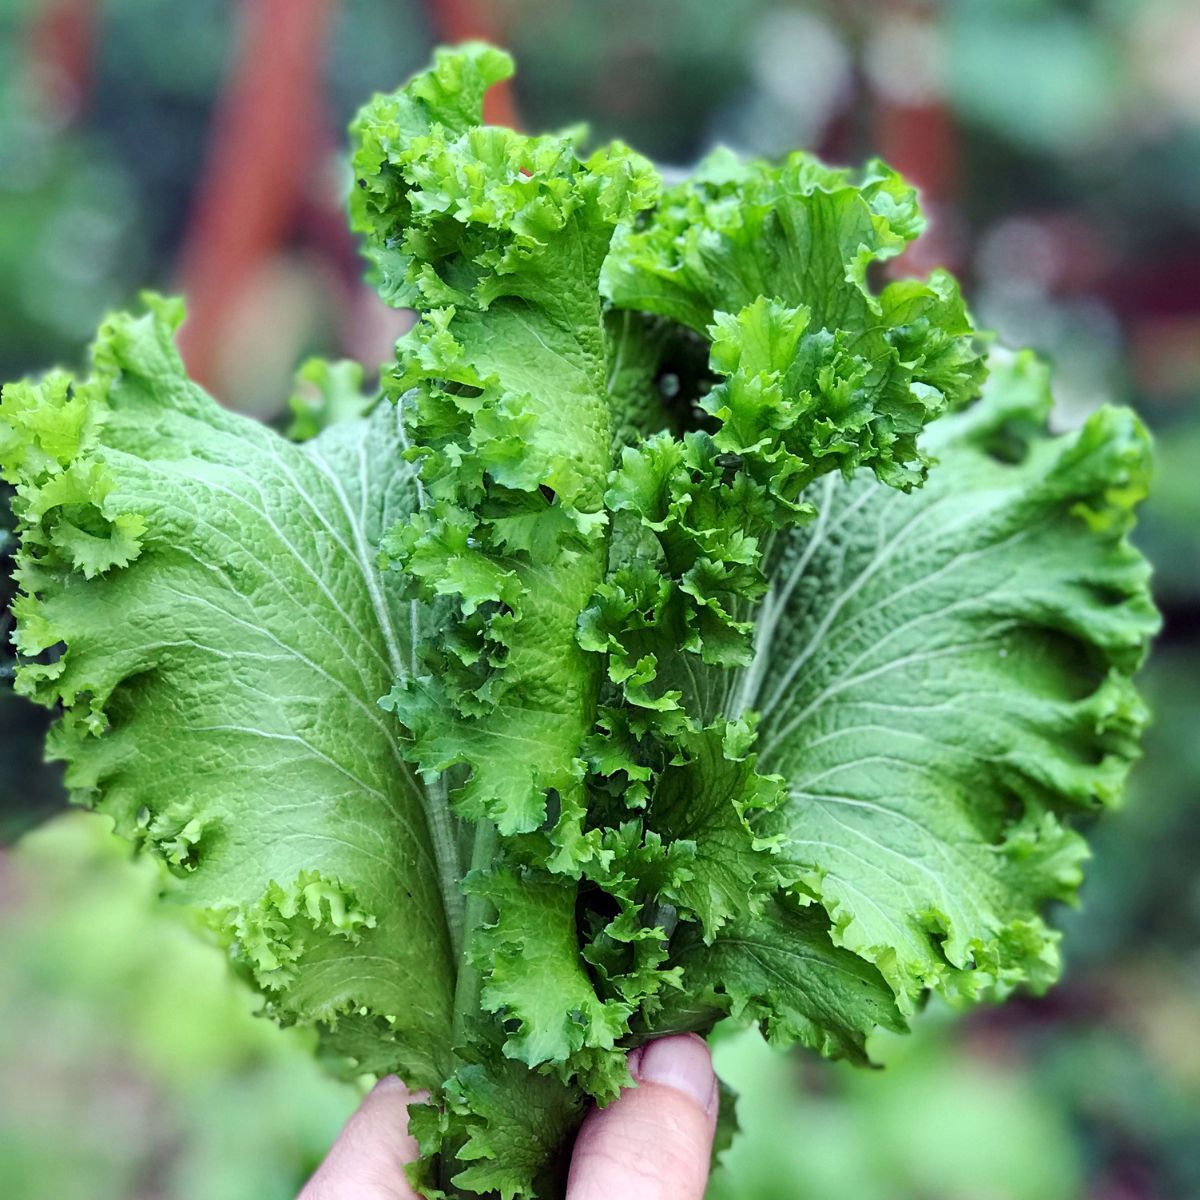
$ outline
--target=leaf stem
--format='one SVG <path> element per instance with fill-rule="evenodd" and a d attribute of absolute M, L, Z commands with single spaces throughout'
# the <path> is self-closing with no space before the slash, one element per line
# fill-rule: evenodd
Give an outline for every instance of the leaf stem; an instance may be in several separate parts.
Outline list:
<path fill-rule="evenodd" d="M 435 783 L 424 787 L 424 809 L 439 875 L 439 884 L 451 946 L 451 951 L 456 961 L 462 961 L 464 948 L 465 903 L 461 888 L 462 873 L 457 824 L 450 810 L 446 777 L 443 773 Z"/>
<path fill-rule="evenodd" d="M 472 962 L 470 948 L 472 935 L 493 916 L 493 907 L 490 900 L 477 894 L 467 894 L 463 918 L 462 940 L 453 1009 L 452 1046 L 454 1050 L 465 1042 L 469 1025 L 479 1015 L 482 976 L 478 967 Z M 497 828 L 490 820 L 481 819 L 475 829 L 470 866 L 471 873 L 485 871 L 494 860 L 499 840 Z"/>

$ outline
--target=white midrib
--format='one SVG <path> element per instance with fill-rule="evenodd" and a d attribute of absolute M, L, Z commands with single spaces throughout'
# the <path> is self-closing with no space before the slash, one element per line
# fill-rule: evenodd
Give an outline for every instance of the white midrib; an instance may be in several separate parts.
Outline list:
<path fill-rule="evenodd" d="M 760 609 L 754 632 L 752 661 L 742 677 L 740 687 L 727 715 L 734 721 L 755 704 L 770 662 L 775 635 L 794 588 L 803 575 L 809 562 L 823 538 L 830 509 L 834 485 L 833 475 L 827 475 L 817 521 L 800 560 L 790 574 L 786 585 L 779 590 L 777 579 L 772 580 L 770 590 Z"/>
<path fill-rule="evenodd" d="M 424 782 L 418 789 L 437 867 L 439 888 L 452 952 L 456 961 L 462 961 L 465 899 L 460 886 L 463 873 L 454 818 L 450 812 L 446 788 Z M 337 474 L 314 455 L 312 461 L 334 491 L 345 517 L 354 545 L 353 556 L 364 582 L 386 650 L 393 678 L 398 679 L 410 673 L 400 653 L 398 640 L 374 564 L 366 532 L 364 514 L 355 514 Z M 360 440 L 358 447 L 363 505 L 367 503 L 365 447 Z"/>

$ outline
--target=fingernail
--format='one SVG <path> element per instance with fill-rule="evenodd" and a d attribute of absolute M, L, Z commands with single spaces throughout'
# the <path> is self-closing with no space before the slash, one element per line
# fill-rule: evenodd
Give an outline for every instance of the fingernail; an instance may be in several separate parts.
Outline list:
<path fill-rule="evenodd" d="M 405 1085 L 401 1079 L 395 1074 L 390 1074 L 379 1078 L 372 1090 L 377 1092 L 381 1092 L 397 1090 L 405 1090 Z"/>
<path fill-rule="evenodd" d="M 714 1088 L 714 1075 L 709 1051 L 704 1041 L 694 1035 L 679 1035 L 652 1041 L 644 1047 L 639 1064 L 632 1069 L 639 1080 L 670 1087 L 687 1095 L 701 1108 L 708 1112 Z"/>

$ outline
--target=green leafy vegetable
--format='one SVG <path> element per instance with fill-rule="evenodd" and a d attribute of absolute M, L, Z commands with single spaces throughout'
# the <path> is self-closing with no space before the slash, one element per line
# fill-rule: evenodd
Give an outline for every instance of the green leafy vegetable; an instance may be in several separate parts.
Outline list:
<path fill-rule="evenodd" d="M 16 488 L 18 690 L 61 714 L 49 745 L 74 793 L 163 860 L 174 897 L 200 910 L 281 1022 L 309 1024 L 348 1073 L 398 1071 L 432 1097 L 412 1122 L 426 1156 L 414 1174 L 429 1196 L 551 1197 L 587 1098 L 607 1103 L 628 1080 L 624 1052 L 642 1038 L 730 1019 L 759 1021 L 770 1038 L 862 1063 L 874 1028 L 900 1030 L 929 991 L 966 1001 L 1053 981 L 1058 950 L 1041 910 L 1075 892 L 1085 848 L 1069 817 L 1117 801 L 1145 717 L 1130 679 L 1156 626 L 1144 562 L 1125 539 L 1147 480 L 1148 438 L 1131 413 L 1104 409 L 1073 433 L 1049 435 L 1047 373 L 1027 355 L 985 362 L 955 283 L 946 275 L 872 288 L 867 268 L 897 254 L 922 228 L 911 189 L 879 163 L 857 178 L 797 153 L 776 166 L 714 154 L 688 182 L 663 190 L 653 166 L 620 144 L 583 154 L 574 136 L 530 137 L 480 124 L 483 92 L 512 70 L 507 55 L 477 44 L 445 53 L 396 95 L 375 97 L 355 121 L 352 214 L 383 298 L 419 312 L 372 402 L 353 364 L 305 366 L 319 399 L 295 402 L 297 444 L 222 410 L 187 380 L 171 339 L 182 308 L 152 297 L 146 315 L 111 317 L 93 346 L 91 374 L 8 386 L 0 410 L 0 470 Z"/>

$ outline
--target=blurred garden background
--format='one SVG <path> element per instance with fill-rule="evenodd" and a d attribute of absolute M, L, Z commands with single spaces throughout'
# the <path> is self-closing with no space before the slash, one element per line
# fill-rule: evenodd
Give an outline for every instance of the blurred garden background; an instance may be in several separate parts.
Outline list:
<path fill-rule="evenodd" d="M 421 66 L 436 42 L 485 35 L 516 52 L 519 78 L 493 101 L 492 119 L 542 129 L 586 119 L 599 137 L 619 135 L 664 163 L 687 164 L 717 141 L 764 155 L 804 146 L 845 164 L 880 153 L 921 187 L 932 225 L 897 270 L 947 265 L 963 277 L 978 320 L 1010 345 L 1033 345 L 1054 362 L 1062 424 L 1107 400 L 1134 403 L 1157 433 L 1159 477 L 1138 536 L 1153 561 L 1166 627 L 1143 680 L 1157 718 L 1125 810 L 1098 826 L 1082 909 L 1060 913 L 1068 967 L 1057 990 L 960 1020 L 931 1009 L 909 1039 L 887 1038 L 874 1048 L 886 1071 L 866 1072 L 768 1052 L 753 1033 L 724 1037 L 717 1063 L 742 1094 L 743 1134 L 711 1187 L 714 1200 L 1180 1200 L 1200 1199 L 1200 4 L 1176 0 L 352 0 L 0 0 L 0 378 L 80 360 L 99 317 L 146 285 L 186 292 L 192 314 L 184 333 L 188 365 L 225 403 L 282 421 L 296 365 L 311 353 L 381 361 L 404 326 L 367 291 L 342 212 L 344 127 L 358 104 Z M 354 1090 L 324 1079 L 303 1036 L 252 1017 L 253 1000 L 227 977 L 221 954 L 156 902 L 155 871 L 110 840 L 103 819 L 65 809 L 57 770 L 41 763 L 42 716 L 0 690 L 0 1194 L 8 1200 L 290 1200 L 356 1101 Z"/>

